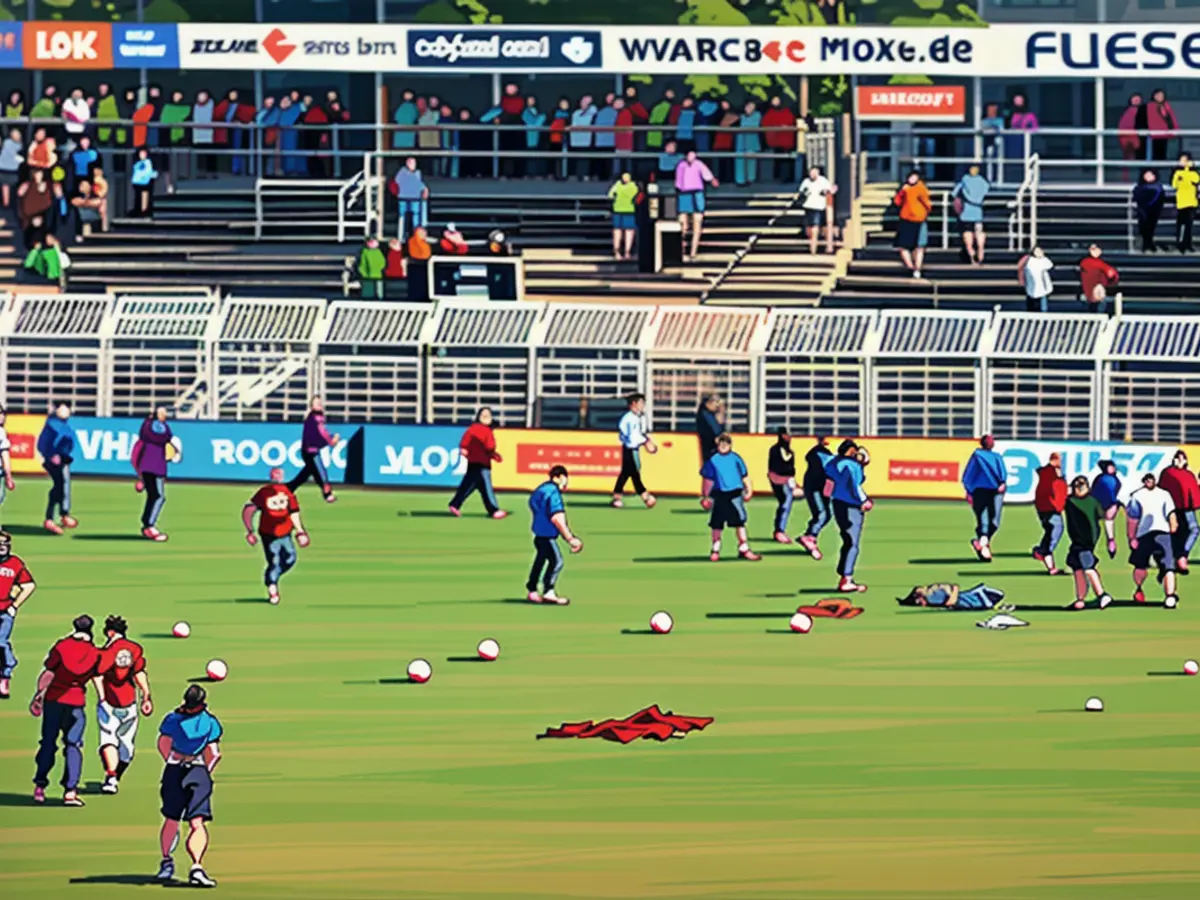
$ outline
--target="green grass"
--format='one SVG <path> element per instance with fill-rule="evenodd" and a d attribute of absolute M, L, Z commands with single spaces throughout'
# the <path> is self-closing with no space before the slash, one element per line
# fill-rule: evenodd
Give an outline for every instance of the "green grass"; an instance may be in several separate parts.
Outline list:
<path fill-rule="evenodd" d="M 973 627 L 980 615 L 898 610 L 893 598 L 920 581 L 988 579 L 1017 602 L 1066 604 L 1072 582 L 1038 575 L 1026 551 L 1037 532 L 1032 510 L 1009 510 L 992 567 L 970 562 L 968 507 L 885 500 L 869 517 L 861 569 L 867 613 L 852 621 L 819 621 L 810 636 L 777 634 L 797 604 L 831 584 L 835 536 L 827 533 L 823 563 L 759 540 L 764 562 L 708 564 L 705 521 L 692 501 L 614 512 L 593 497 L 574 497 L 568 507 L 586 552 L 570 559 L 561 585 L 573 605 L 549 609 L 517 604 L 531 553 L 522 498 L 506 498 L 521 513 L 506 522 L 444 517 L 442 495 L 347 491 L 332 508 L 302 494 L 314 542 L 285 581 L 281 607 L 261 603 L 261 554 L 242 543 L 238 513 L 249 488 L 173 484 L 163 525 L 172 535 L 167 546 L 119 540 L 134 529 L 139 498 L 124 484 L 85 482 L 76 485 L 77 537 L 51 538 L 35 533 L 45 484 L 27 478 L 2 511 L 41 587 L 18 621 L 16 698 L 0 709 L 0 879 L 5 897 L 128 898 L 130 885 L 67 885 L 71 879 L 152 874 L 157 864 L 157 762 L 150 725 L 119 797 L 88 792 L 86 810 L 28 806 L 37 725 L 25 709 L 43 652 L 79 612 L 125 614 L 146 645 L 160 718 L 212 656 L 227 660 L 231 678 L 211 689 L 212 708 L 226 726 L 225 759 L 218 771 L 210 868 L 223 898 L 776 898 L 1158 900 L 1195 897 L 1200 880 L 1197 679 L 1147 676 L 1200 656 L 1200 612 L 1184 581 L 1180 610 L 1114 608 L 1101 613 L 1031 613 L 1032 628 L 1000 634 Z M 533 740 L 537 732 L 566 720 L 620 716 L 649 704 L 717 720 L 706 731 L 664 744 Z M 382 684 L 418 655 L 433 662 L 434 679 L 427 685 Z M 486 636 L 499 640 L 503 655 L 495 665 L 450 663 Z M 661 607 L 677 620 L 670 636 L 629 635 Z M 1105 560 L 1103 568 L 1117 597 L 1130 596 L 1127 566 Z M 772 506 L 753 503 L 752 535 L 766 537 Z M 94 722 L 89 723 L 85 777 L 98 781 Z M 194 628 L 187 642 L 159 637 L 181 618 Z M 1109 705 L 1103 716 L 1079 712 L 1091 694 Z M 778 613 L 778 618 L 707 618 L 722 613 Z"/>

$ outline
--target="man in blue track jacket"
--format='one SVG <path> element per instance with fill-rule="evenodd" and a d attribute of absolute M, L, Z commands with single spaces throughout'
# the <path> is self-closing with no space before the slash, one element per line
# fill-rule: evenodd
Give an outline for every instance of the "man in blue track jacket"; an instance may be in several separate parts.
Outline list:
<path fill-rule="evenodd" d="M 976 537 L 970 543 L 980 561 L 991 562 L 991 539 L 997 533 L 1000 523 L 1007 476 L 1006 466 L 1002 456 L 994 450 L 995 441 L 991 435 L 984 435 L 980 441 L 980 447 L 974 451 L 965 468 L 962 480 L 967 500 L 971 503 L 976 520 Z"/>
<path fill-rule="evenodd" d="M 75 432 L 69 421 L 70 409 L 68 404 L 60 403 L 46 420 L 37 442 L 37 449 L 43 460 L 43 467 L 52 480 L 43 528 L 54 534 L 61 535 L 65 529 L 77 527 L 78 521 L 70 515 L 71 503 L 70 467 L 76 451 L 77 441 Z M 56 509 L 61 515 L 60 524 L 54 521 Z"/>

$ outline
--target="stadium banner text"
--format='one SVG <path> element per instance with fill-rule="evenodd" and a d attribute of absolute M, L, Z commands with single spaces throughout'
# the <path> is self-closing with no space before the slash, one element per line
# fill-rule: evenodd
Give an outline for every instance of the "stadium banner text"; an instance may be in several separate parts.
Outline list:
<path fill-rule="evenodd" d="M 467 461 L 460 451 L 459 444 L 464 429 L 457 426 L 364 425 L 362 480 L 368 485 L 422 487 L 452 487 L 457 485 L 466 471 Z"/>
<path fill-rule="evenodd" d="M 464 27 L 362 24 L 246 24 L 212 23 L 148 24 L 50 22 L 0 22 L 0 68 L 53 69 L 151 68 L 201 70 L 290 70 L 336 72 L 502 73 L 506 72 L 643 74 L 928 76 L 933 77 L 1195 77 L 1200 71 L 1200 25 L 1069 25 L 1001 24 L 984 27 L 808 27 L 600 26 L 468 26 Z"/>

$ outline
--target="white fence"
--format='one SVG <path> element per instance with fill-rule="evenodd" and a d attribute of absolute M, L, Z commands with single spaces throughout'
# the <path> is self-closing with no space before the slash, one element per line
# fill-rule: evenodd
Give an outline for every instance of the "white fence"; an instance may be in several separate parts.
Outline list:
<path fill-rule="evenodd" d="M 426 304 L 185 296 L 19 295 L 6 299 L 0 311 L 0 363 L 4 402 L 11 411 L 41 412 L 60 399 L 87 415 L 140 415 L 154 405 L 168 405 L 178 417 L 269 421 L 300 416 L 311 394 L 322 394 L 331 417 L 354 422 L 461 423 L 488 404 L 505 427 L 611 427 L 626 392 L 645 392 L 653 426 L 660 430 L 690 430 L 700 398 L 713 391 L 726 399 L 730 430 L 924 437 L 971 437 L 988 431 L 1002 438 L 1200 442 L 1200 318 L 923 311 L 856 311 L 578 305 L 463 301 Z"/>

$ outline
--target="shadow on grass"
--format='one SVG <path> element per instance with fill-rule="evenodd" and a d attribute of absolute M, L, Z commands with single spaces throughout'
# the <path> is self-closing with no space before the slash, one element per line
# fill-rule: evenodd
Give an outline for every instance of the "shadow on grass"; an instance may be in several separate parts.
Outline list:
<path fill-rule="evenodd" d="M 480 663 L 491 662 L 491 660 L 486 660 L 478 656 L 452 656 L 446 658 L 446 661 L 452 663 Z"/>
<path fill-rule="evenodd" d="M 202 676 L 200 677 L 196 677 L 189 679 L 189 683 L 200 684 L 212 684 L 219 683 L 219 680 L 206 676 Z"/>
<path fill-rule="evenodd" d="M 707 619 L 767 619 L 790 618 L 795 612 L 791 610 L 786 611 L 770 612 L 713 612 L 705 614 Z"/>
<path fill-rule="evenodd" d="M 21 794 L 5 792 L 0 792 L 0 807 L 32 807 L 42 805 L 35 803 L 31 794 Z M 48 801 L 48 805 L 55 805 L 52 801 Z"/>
<path fill-rule="evenodd" d="M 836 589 L 832 588 L 816 587 L 818 588 L 803 588 L 798 590 L 796 594 L 805 595 L 846 596 L 854 596 L 857 594 L 842 593 L 841 595 Z"/>
<path fill-rule="evenodd" d="M 164 632 L 152 632 L 148 633 L 142 633 L 140 636 L 141 639 L 146 640 L 176 639 L 172 633 Z"/>
<path fill-rule="evenodd" d="M 133 886 L 143 886 L 159 884 L 166 886 L 169 882 L 161 881 L 152 875 L 136 874 L 115 874 L 113 875 L 97 875 L 74 878 L 69 879 L 69 884 L 76 885 L 110 885 Z"/>
<path fill-rule="evenodd" d="M 107 534 L 77 533 L 72 535 L 73 540 L 79 541 L 100 542 L 130 542 L 137 541 L 151 543 L 143 536 L 139 534 L 133 534 L 113 533 Z"/>
<path fill-rule="evenodd" d="M 1152 677 L 1192 677 L 1182 671 L 1151 671 L 1146 673 L 1147 676 Z"/>
<path fill-rule="evenodd" d="M 1038 710 L 1038 714 L 1083 714 L 1088 712 L 1087 710 L 1080 708 L 1061 708 L 1057 709 L 1052 709 Z"/>
<path fill-rule="evenodd" d="M 977 562 L 975 558 L 963 556 L 962 557 L 944 558 L 923 558 L 911 559 L 907 562 L 912 565 L 952 565 L 969 564 Z"/>
<path fill-rule="evenodd" d="M 987 572 L 987 577 L 1035 577 L 1048 578 L 1067 577 L 1070 573 L 1065 570 L 1058 576 L 1050 576 L 1044 568 L 1021 570 L 1000 570 Z M 978 569 L 969 571 L 959 571 L 957 574 L 962 577 L 979 577 L 981 573 Z"/>
<path fill-rule="evenodd" d="M 634 629 L 626 628 L 621 630 L 621 635 L 656 635 L 659 633 L 649 629 Z"/>
<path fill-rule="evenodd" d="M 406 676 L 405 677 L 389 678 L 379 678 L 376 683 L 384 685 L 411 685 L 420 683 Z"/>
<path fill-rule="evenodd" d="M 672 509 L 670 514 L 677 515 L 710 516 L 712 511 L 699 508 L 694 509 Z"/>
<path fill-rule="evenodd" d="M 795 592 L 778 592 L 774 593 L 751 594 L 752 597 L 766 599 L 791 599 L 795 596 Z"/>
<path fill-rule="evenodd" d="M 803 634 L 803 632 L 795 632 L 790 629 L 766 629 L 765 633 L 769 634 L 790 635 Z"/>
<path fill-rule="evenodd" d="M 3 530 L 13 536 L 32 537 L 61 537 L 58 535 L 53 535 L 40 526 L 34 526 L 14 523 L 14 524 L 5 525 Z"/>
<path fill-rule="evenodd" d="M 661 563 L 672 564 L 676 563 L 689 564 L 698 564 L 702 563 L 711 564 L 707 556 L 693 555 L 691 556 L 657 557 L 634 558 L 632 562 L 636 564 L 655 563 Z"/>

